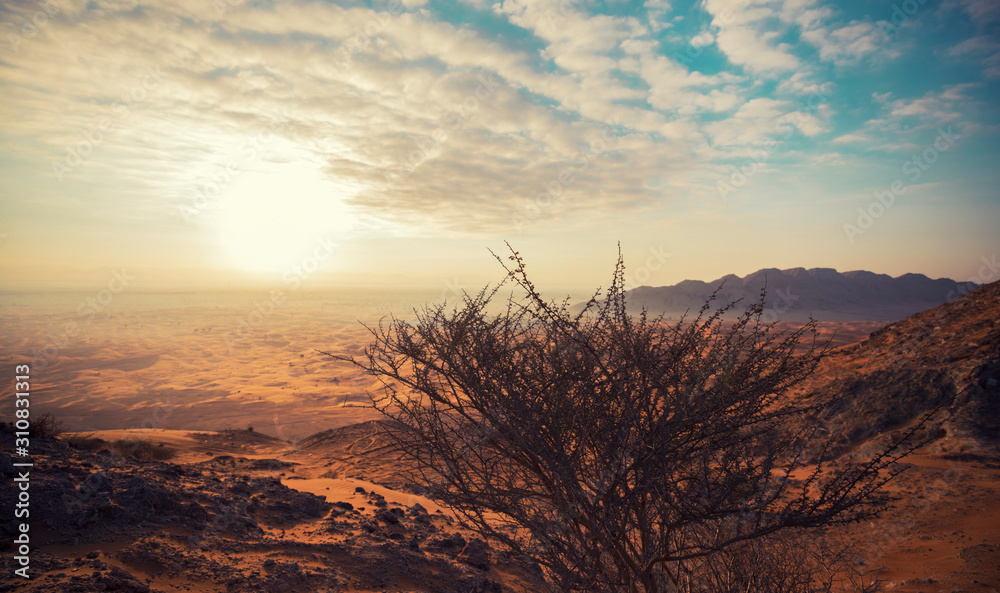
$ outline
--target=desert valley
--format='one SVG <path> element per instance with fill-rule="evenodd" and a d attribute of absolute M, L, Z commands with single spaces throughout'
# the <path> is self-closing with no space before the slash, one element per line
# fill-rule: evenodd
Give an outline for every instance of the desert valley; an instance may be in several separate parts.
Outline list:
<path fill-rule="evenodd" d="M 32 440 L 31 525 L 31 580 L 9 580 L 0 590 L 41 592 L 84 591 L 441 591 L 541 591 L 549 587 L 539 564 L 484 540 L 461 525 L 451 510 L 428 497 L 423 485 L 404 478 L 407 461 L 391 448 L 378 413 L 365 406 L 377 383 L 318 351 L 358 355 L 367 344 L 364 326 L 322 314 L 319 300 L 290 303 L 248 334 L 227 350 L 225 322 L 211 304 L 182 311 L 127 305 L 94 317 L 85 334 L 67 340 L 51 358 L 36 358 L 33 373 L 33 414 L 49 412 L 63 423 L 63 435 Z M 903 461 L 908 469 L 889 485 L 897 500 L 880 518 L 843 528 L 864 571 L 876 571 L 886 591 L 990 593 L 1000 589 L 1000 324 L 1000 283 L 993 283 L 893 323 L 869 319 L 820 321 L 821 335 L 833 347 L 811 378 L 794 395 L 806 401 L 846 395 L 830 420 L 837 461 L 859 460 L 941 403 L 945 407 L 930 420 L 931 441 Z M 20 336 L 50 336 L 77 314 L 32 316 L 8 301 L 2 323 Z M 10 366 L 30 352 L 28 341 L 4 344 L 0 357 Z M 408 304 L 399 300 L 366 305 L 371 316 Z M 18 459 L 5 451 L 0 461 L 5 476 L 13 477 Z M 16 534 L 13 522 L 5 522 L 4 540 L 11 542 Z M 5 501 L 15 495 L 12 480 L 3 483 Z M 795 286 L 785 294 L 810 294 L 807 287 Z"/>

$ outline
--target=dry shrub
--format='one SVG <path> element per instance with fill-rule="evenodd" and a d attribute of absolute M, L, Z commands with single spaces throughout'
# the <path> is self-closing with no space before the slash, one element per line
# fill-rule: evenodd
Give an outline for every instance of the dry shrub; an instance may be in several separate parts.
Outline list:
<path fill-rule="evenodd" d="M 162 444 L 155 446 L 148 441 L 141 439 L 121 439 L 111 443 L 111 452 L 122 457 L 130 457 L 142 461 L 165 461 L 174 458 L 177 453 L 176 449 L 167 446 Z"/>
<path fill-rule="evenodd" d="M 99 438 L 95 437 L 93 433 L 79 433 L 62 437 L 60 440 L 67 443 L 74 448 L 92 451 L 97 451 L 107 446 L 107 441 Z"/>
<path fill-rule="evenodd" d="M 58 438 L 63 432 L 63 424 L 52 413 L 44 413 L 38 416 L 32 416 L 30 419 L 29 438 Z"/>
<path fill-rule="evenodd" d="M 621 258 L 603 300 L 598 292 L 582 312 L 572 313 L 568 303 L 545 302 L 526 275 L 524 262 L 512 248 L 505 282 L 464 298 L 451 312 L 442 304 L 421 309 L 413 322 L 395 318 L 370 330 L 374 339 L 361 360 L 337 355 L 382 381 L 383 395 L 372 395 L 373 406 L 393 421 L 383 425 L 399 452 L 418 469 L 409 479 L 430 485 L 430 493 L 481 535 L 538 561 L 558 587 L 567 591 L 669 592 L 674 591 L 798 593 L 835 590 L 845 582 L 821 561 L 805 562 L 806 547 L 787 543 L 839 523 L 873 517 L 888 503 L 883 487 L 899 470 L 895 462 L 913 449 L 912 433 L 904 434 L 861 464 L 832 466 L 822 454 L 830 440 L 821 430 L 825 410 L 837 401 L 802 404 L 784 396 L 813 372 L 824 351 L 815 341 L 815 322 L 789 332 L 762 321 L 765 293 L 734 322 L 723 321 L 732 304 L 713 310 L 711 298 L 694 319 L 673 324 L 627 313 Z M 510 296 L 502 313 L 494 314 L 491 301 L 507 281 L 522 289 L 523 297 Z M 804 453 L 820 450 L 816 465 L 805 466 Z M 863 582 L 854 590 L 870 590 Z"/>

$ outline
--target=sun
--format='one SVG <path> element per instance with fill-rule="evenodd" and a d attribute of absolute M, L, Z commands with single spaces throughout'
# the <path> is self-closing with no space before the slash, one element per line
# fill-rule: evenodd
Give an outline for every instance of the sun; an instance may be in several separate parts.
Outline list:
<path fill-rule="evenodd" d="M 349 194 L 348 188 L 325 178 L 315 163 L 271 162 L 234 176 L 230 186 L 220 198 L 219 240 L 227 258 L 234 267 L 248 272 L 281 274 L 315 249 L 317 241 L 330 239 L 331 235 L 340 234 L 351 227 L 351 216 L 343 201 Z"/>

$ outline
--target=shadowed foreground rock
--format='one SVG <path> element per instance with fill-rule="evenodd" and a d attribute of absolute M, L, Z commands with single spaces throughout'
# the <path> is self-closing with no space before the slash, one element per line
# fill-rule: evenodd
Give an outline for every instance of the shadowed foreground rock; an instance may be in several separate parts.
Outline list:
<path fill-rule="evenodd" d="M 288 488 L 273 474 L 294 465 L 289 462 L 221 456 L 205 462 L 181 465 L 161 462 L 145 462 L 77 449 L 55 440 L 34 440 L 31 488 L 31 580 L 6 580 L 0 591 L 63 592 L 117 591 L 134 592 L 188 590 L 227 592 L 293 592 L 411 590 L 441 592 L 544 590 L 544 584 L 527 563 L 495 552 L 479 539 L 467 544 L 444 515 L 431 516 L 419 505 L 406 509 L 370 493 L 363 511 L 348 502 L 334 501 Z M 11 457 L 1 455 L 3 500 L 13 499 Z M 1 525 L 6 559 L 13 556 L 11 544 L 17 524 L 6 519 Z M 497 580 L 515 584 L 502 589 Z M 441 546 L 443 540 L 462 545 Z"/>

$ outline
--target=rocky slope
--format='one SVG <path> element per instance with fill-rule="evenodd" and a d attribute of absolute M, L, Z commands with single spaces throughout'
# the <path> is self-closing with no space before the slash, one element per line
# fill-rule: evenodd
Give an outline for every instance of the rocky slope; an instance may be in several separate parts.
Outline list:
<path fill-rule="evenodd" d="M 405 507 L 363 487 L 329 498 L 289 488 L 282 482 L 302 468 L 297 461 L 224 455 L 193 463 L 141 461 L 104 450 L 93 453 L 56 440 L 36 439 L 32 444 L 30 581 L 10 577 L 16 524 L 5 516 L 0 531 L 4 544 L 5 578 L 0 580 L 0 590 L 48 593 L 107 591 L 135 592 L 168 591 L 293 593 L 298 592 L 411 590 L 450 593 L 544 590 L 538 565 L 497 552 L 455 525 L 452 518 L 414 504 Z M 12 457 L 0 453 L 0 493 L 4 502 L 14 500 Z M 240 444 L 250 455 L 254 448 Z"/>
<path fill-rule="evenodd" d="M 929 422 L 938 447 L 947 450 L 995 448 L 1000 444 L 1000 281 L 973 290 L 956 300 L 881 328 L 859 343 L 834 350 L 823 362 L 816 373 L 801 390 L 811 401 L 824 401 L 836 397 L 842 398 L 830 418 L 830 428 L 844 447 L 852 447 L 908 426 L 936 407 L 944 406 Z"/>

